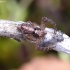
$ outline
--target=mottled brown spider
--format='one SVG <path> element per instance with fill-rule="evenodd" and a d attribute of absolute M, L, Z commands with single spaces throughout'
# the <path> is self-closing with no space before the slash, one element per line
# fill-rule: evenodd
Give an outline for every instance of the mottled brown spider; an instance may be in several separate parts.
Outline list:
<path fill-rule="evenodd" d="M 46 23 L 49 22 L 52 24 L 53 24 L 54 28 L 54 32 L 55 34 L 57 30 L 55 22 L 54 22 L 46 17 L 43 17 L 41 23 L 41 25 L 40 26 L 35 23 L 30 22 L 26 22 L 19 25 L 18 28 L 23 34 L 23 35 L 25 39 L 25 40 L 33 42 L 37 43 L 36 44 L 36 49 L 39 50 L 46 50 L 47 48 L 40 47 L 40 43 L 43 39 L 45 35 L 46 34 L 48 34 L 44 32 L 46 31 L 44 31 L 46 26 Z"/>

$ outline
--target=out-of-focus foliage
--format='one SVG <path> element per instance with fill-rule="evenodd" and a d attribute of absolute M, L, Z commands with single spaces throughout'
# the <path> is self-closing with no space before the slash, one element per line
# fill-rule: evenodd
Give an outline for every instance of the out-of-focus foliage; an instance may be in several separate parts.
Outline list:
<path fill-rule="evenodd" d="M 70 30 L 69 32 L 70 26 L 70 19 L 69 21 L 70 17 L 70 0 L 65 1 L 67 0 L 0 0 L 0 19 L 3 19 L 17 21 L 30 21 L 35 22 L 39 24 L 41 23 L 41 18 L 44 16 L 46 16 L 56 22 L 57 24 L 58 29 L 59 29 L 68 34 L 69 36 L 70 34 Z M 0 37 L 0 70 L 9 70 L 18 68 L 21 64 L 26 62 L 30 60 L 31 58 L 36 56 L 47 55 L 51 54 L 52 55 L 57 55 L 58 57 L 57 52 L 53 51 L 46 52 L 42 52 L 35 50 L 35 45 L 27 42 L 22 41 L 24 42 L 20 43 L 14 40 L 2 37 Z M 68 56 L 66 55 L 60 55 L 60 53 L 58 54 L 62 57 L 61 58 L 65 56 L 67 57 L 66 60 L 67 58 L 68 60 Z M 52 25 L 51 24 L 47 24 L 48 27 L 52 27 Z"/>
<path fill-rule="evenodd" d="M 70 63 L 65 61 L 63 61 L 57 58 L 57 57 L 52 56 L 49 56 L 45 57 L 38 57 L 34 58 L 29 62 L 24 65 L 23 65 L 18 69 L 21 70 L 38 70 L 36 69 L 41 70 L 70 70 Z"/>

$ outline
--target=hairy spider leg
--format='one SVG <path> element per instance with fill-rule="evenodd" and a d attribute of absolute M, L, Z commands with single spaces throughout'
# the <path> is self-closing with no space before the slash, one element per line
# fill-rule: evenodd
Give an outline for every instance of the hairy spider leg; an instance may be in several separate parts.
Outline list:
<path fill-rule="evenodd" d="M 43 49 L 39 46 L 40 44 L 41 38 L 37 38 L 36 43 L 36 49 L 40 51 Z"/>
<path fill-rule="evenodd" d="M 40 26 L 43 31 L 44 31 L 45 27 L 46 27 L 46 23 L 42 17 L 41 25 Z"/>
<path fill-rule="evenodd" d="M 44 31 L 45 27 L 46 27 L 46 23 L 49 22 L 53 25 L 54 29 L 54 33 L 56 34 L 57 28 L 56 27 L 56 23 L 52 21 L 53 20 L 46 18 L 48 17 L 43 17 L 42 19 L 40 28 Z M 44 37 L 39 37 L 36 41 L 36 49 L 42 51 L 47 51 L 53 49 L 53 47 L 49 48 L 50 47 L 40 47 L 40 43 L 43 38 Z M 49 46 L 51 46 L 50 43 Z"/>
<path fill-rule="evenodd" d="M 47 22 L 49 22 L 53 25 L 54 29 L 54 31 L 55 35 L 57 30 L 56 23 L 52 21 L 53 20 L 46 18 L 48 17 L 43 17 L 42 20 L 41 25 L 41 29 L 43 29 L 44 30 Z"/>

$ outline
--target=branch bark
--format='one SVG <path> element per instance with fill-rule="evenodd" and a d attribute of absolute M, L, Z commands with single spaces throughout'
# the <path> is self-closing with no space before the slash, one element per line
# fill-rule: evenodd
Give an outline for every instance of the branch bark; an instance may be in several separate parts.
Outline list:
<path fill-rule="evenodd" d="M 22 41 L 24 39 L 22 33 L 17 30 L 17 28 L 18 24 L 25 23 L 21 21 L 17 22 L 15 22 L 7 20 L 0 20 L 0 36 L 11 38 L 15 39 L 19 41 Z"/>
<path fill-rule="evenodd" d="M 70 54 L 70 37 L 64 33 L 60 32 L 62 31 L 57 31 L 56 35 L 55 33 L 54 35 L 54 29 L 50 28 L 45 28 L 45 32 L 47 32 L 47 33 L 44 38 L 44 39 L 41 44 L 42 46 L 44 44 L 46 46 L 52 47 L 48 45 L 48 43 L 53 44 L 54 48 L 53 46 L 53 50 L 57 50 L 56 51 L 65 53 Z M 20 25 L 18 24 L 26 23 L 21 21 L 15 22 L 7 20 L 0 20 L 0 36 L 5 37 L 12 38 L 17 40 L 20 41 L 24 40 L 23 34 L 16 28 Z"/>

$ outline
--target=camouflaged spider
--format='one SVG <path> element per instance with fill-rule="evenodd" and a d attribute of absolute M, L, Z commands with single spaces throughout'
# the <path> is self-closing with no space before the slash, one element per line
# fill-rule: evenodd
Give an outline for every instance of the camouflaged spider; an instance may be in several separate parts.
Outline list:
<path fill-rule="evenodd" d="M 25 40 L 35 42 L 36 44 L 36 49 L 39 50 L 47 50 L 47 48 L 41 47 L 40 46 L 41 39 L 42 41 L 45 35 L 46 34 L 48 34 L 44 32 L 46 25 L 47 22 L 51 22 L 49 23 L 53 24 L 54 28 L 54 32 L 55 34 L 57 30 L 55 22 L 54 22 L 46 17 L 43 17 L 41 23 L 41 25 L 40 26 L 35 23 L 30 22 L 26 22 L 19 25 L 18 28 L 23 34 L 23 35 L 25 39 Z"/>

